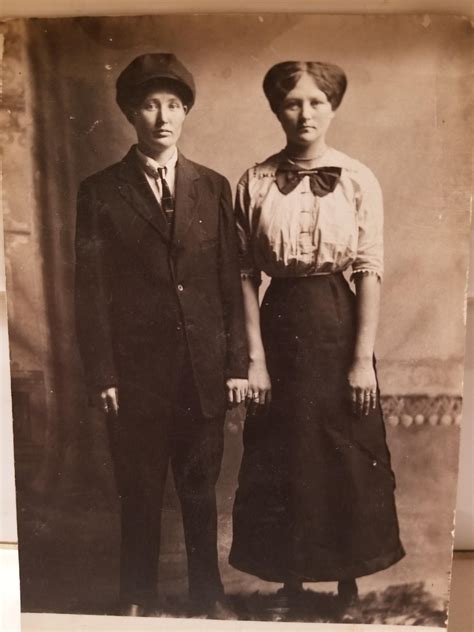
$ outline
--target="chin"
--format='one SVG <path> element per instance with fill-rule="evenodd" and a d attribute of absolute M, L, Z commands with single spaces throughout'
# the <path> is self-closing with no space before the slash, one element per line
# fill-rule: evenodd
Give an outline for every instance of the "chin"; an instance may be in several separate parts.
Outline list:
<path fill-rule="evenodd" d="M 165 149 L 167 149 L 175 144 L 175 140 L 170 138 L 165 138 L 167 139 L 159 139 L 161 140 L 154 139 L 153 143 L 150 144 L 150 147 L 155 151 L 162 151 Z"/>
<path fill-rule="evenodd" d="M 307 147 L 313 144 L 317 141 L 317 138 L 310 137 L 299 137 L 293 142 L 296 144 L 303 147 Z"/>

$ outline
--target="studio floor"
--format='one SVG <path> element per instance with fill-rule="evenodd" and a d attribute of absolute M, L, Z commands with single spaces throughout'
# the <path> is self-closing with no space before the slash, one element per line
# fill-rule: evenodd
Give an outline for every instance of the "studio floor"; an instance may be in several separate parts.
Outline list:
<path fill-rule="evenodd" d="M 397 498 L 401 535 L 407 554 L 403 560 L 388 570 L 358 580 L 361 599 L 360 623 L 444 627 L 446 619 L 452 521 L 456 481 L 456 464 L 459 429 L 455 426 L 387 427 L 388 438 L 397 479 Z M 91 489 L 70 487 L 62 496 L 32 496 L 25 487 L 18 495 L 18 512 L 22 611 L 82 614 L 114 614 L 116 606 L 119 534 L 118 511 L 113 492 L 113 483 L 97 496 L 93 480 Z M 273 620 L 272 595 L 279 586 L 265 582 L 231 568 L 226 561 L 231 539 L 231 510 L 240 455 L 240 435 L 229 433 L 218 490 L 219 508 L 219 549 L 222 578 L 239 620 Z M 165 500 L 164 520 L 159 588 L 165 609 L 170 616 L 183 616 L 185 611 L 186 579 L 186 564 L 180 516 L 171 480 Z M 294 621 L 340 622 L 335 595 L 336 583 L 305 584 L 307 592 L 299 610 L 285 619 Z M 108 464 L 100 453 L 90 454 L 89 464 L 95 459 L 110 474 Z M 453 616 L 452 632 L 472 632 Z M 459 590 L 466 590 L 467 583 L 462 579 Z"/>

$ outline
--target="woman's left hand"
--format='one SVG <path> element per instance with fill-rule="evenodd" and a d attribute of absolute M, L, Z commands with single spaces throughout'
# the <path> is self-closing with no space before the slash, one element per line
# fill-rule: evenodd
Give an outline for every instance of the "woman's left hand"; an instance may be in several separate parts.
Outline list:
<path fill-rule="evenodd" d="M 376 376 L 373 364 L 372 359 L 365 359 L 363 360 L 355 360 L 352 365 L 348 375 L 348 380 L 351 391 L 352 402 L 354 411 L 361 415 L 368 415 L 371 409 L 375 409 L 377 404 L 377 385 Z"/>

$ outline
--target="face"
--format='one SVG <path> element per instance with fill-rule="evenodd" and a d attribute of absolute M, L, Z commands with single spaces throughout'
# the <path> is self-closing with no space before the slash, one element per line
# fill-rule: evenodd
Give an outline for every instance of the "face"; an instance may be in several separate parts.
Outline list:
<path fill-rule="evenodd" d="M 161 154 L 166 150 L 176 145 L 181 134 L 183 123 L 187 112 L 187 108 L 178 96 L 172 92 L 157 89 L 150 92 L 138 107 L 132 111 L 129 119 L 135 128 L 140 149 L 152 157 Z"/>
<path fill-rule="evenodd" d="M 304 73 L 295 86 L 286 96 L 281 104 L 277 115 L 285 133 L 289 144 L 307 147 L 325 140 L 326 133 L 335 114 L 325 93 L 318 88 L 314 80 L 309 74 Z"/>

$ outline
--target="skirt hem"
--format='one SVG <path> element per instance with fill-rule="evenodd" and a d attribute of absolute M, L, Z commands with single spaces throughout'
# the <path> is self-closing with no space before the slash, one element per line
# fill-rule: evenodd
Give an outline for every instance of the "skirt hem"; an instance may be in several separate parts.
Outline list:
<path fill-rule="evenodd" d="M 337 581 L 356 578 L 376 573 L 386 569 L 399 561 L 405 556 L 405 552 L 401 544 L 396 550 L 390 553 L 365 562 L 357 562 L 350 566 L 345 566 L 343 570 L 312 573 L 302 573 L 290 570 L 286 574 L 281 571 L 273 570 L 266 570 L 262 567 L 257 566 L 254 560 L 239 558 L 231 554 L 229 558 L 229 564 L 238 570 L 252 575 L 269 582 L 283 583 L 287 580 L 289 576 L 297 574 L 305 582 L 324 582 Z"/>

